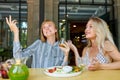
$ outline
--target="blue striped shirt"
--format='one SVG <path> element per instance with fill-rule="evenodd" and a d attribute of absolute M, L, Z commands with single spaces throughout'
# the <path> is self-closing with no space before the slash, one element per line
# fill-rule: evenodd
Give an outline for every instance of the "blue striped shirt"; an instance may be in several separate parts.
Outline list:
<path fill-rule="evenodd" d="M 67 62 L 64 62 L 64 55 L 63 51 L 59 48 L 59 42 L 55 42 L 54 45 L 52 45 L 47 42 L 42 42 L 42 41 L 38 39 L 39 40 L 37 40 L 31 45 L 27 48 L 26 49 L 22 49 L 21 44 L 20 46 L 20 42 L 13 42 L 13 54 L 14 58 L 17 58 L 18 56 L 22 58 L 23 57 L 27 57 L 32 56 L 32 62 L 31 67 L 34 68 L 45 68 L 53 66 L 56 66 L 67 65 Z"/>

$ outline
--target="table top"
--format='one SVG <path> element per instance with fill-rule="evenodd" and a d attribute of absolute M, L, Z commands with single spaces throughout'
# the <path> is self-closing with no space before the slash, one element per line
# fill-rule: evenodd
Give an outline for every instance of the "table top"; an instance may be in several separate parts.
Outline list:
<path fill-rule="evenodd" d="M 72 77 L 60 78 L 56 77 L 52 77 L 48 76 L 45 74 L 44 73 L 44 69 L 38 68 L 34 69 L 36 68 L 30 68 L 29 70 L 30 72 L 30 76 L 29 74 L 28 80 L 62 80 L 60 79 L 65 80 L 120 80 L 120 70 L 103 70 L 93 71 L 89 71 L 87 70 L 81 73 L 80 75 Z M 3 80 L 10 80 L 8 79 L 4 79 L 0 78 L 0 80 L 2 79 Z"/>

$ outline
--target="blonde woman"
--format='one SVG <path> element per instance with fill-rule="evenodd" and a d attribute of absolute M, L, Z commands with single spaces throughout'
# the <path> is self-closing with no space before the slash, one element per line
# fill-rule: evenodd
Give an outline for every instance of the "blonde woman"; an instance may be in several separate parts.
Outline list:
<path fill-rule="evenodd" d="M 86 26 L 85 33 L 86 37 L 88 41 L 88 45 L 84 48 L 82 55 L 82 57 L 85 65 L 86 64 L 88 66 L 88 70 L 93 70 L 108 69 L 120 69 L 120 53 L 115 45 L 111 34 L 108 26 L 106 22 L 103 20 L 97 17 L 94 17 L 90 18 Z M 71 48 L 74 51 L 76 60 L 76 65 L 79 65 L 79 61 L 80 59 L 77 49 L 73 44 L 69 44 Z"/>
<path fill-rule="evenodd" d="M 63 47 L 59 47 L 59 43 L 58 39 L 59 39 L 58 37 L 57 28 L 54 23 L 55 22 L 53 22 L 49 20 L 44 21 L 41 26 L 41 35 L 40 33 L 41 37 L 41 41 L 40 39 L 37 40 L 31 45 L 25 49 L 22 49 L 21 44 L 20 46 L 19 35 L 19 30 L 16 25 L 17 23 L 17 21 L 16 20 L 12 20 L 11 16 L 8 17 L 10 18 L 6 18 L 6 21 L 7 23 L 14 35 L 13 48 L 13 55 L 15 58 L 19 56 L 20 58 L 25 57 L 32 56 L 32 62 L 31 67 L 34 68 L 44 68 L 54 66 L 58 66 L 67 65 L 68 56 L 69 48 L 66 42 L 64 45 L 64 49 Z"/>

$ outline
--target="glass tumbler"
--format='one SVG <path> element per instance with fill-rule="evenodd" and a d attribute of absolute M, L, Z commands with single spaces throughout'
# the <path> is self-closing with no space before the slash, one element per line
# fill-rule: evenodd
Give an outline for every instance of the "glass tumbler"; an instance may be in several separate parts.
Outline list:
<path fill-rule="evenodd" d="M 86 58 L 82 57 L 81 56 L 78 60 L 79 67 L 81 67 L 84 71 L 87 67 L 87 62 Z"/>
<path fill-rule="evenodd" d="M 64 47 L 64 45 L 63 45 L 65 40 L 63 39 L 65 38 L 61 38 L 59 44 L 60 47 Z"/>

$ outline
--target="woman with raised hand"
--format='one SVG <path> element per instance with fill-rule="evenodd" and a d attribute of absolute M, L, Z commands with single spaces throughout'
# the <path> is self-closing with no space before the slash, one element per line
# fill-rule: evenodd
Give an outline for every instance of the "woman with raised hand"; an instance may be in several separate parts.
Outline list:
<path fill-rule="evenodd" d="M 88 70 L 93 70 L 110 69 L 120 69 L 120 53 L 115 44 L 114 43 L 111 33 L 109 29 L 109 27 L 105 21 L 97 17 L 93 17 L 91 18 L 90 18 L 86 26 L 85 32 L 86 38 L 88 42 L 87 46 L 83 49 L 82 57 L 84 64 L 88 66 Z M 80 56 L 79 55 L 76 47 L 71 43 L 69 43 L 69 44 L 71 48 L 74 52 L 75 53 L 75 57 L 76 65 L 79 65 Z"/>
<path fill-rule="evenodd" d="M 54 22 L 50 21 L 51 20 L 46 20 L 42 23 L 41 27 L 40 31 L 41 30 L 40 36 L 41 38 L 37 40 L 32 44 L 25 49 L 22 49 L 21 44 L 20 46 L 19 35 L 19 30 L 16 24 L 17 24 L 17 21 L 16 20 L 12 20 L 11 16 L 8 17 L 10 18 L 6 18 L 6 21 L 7 23 L 14 35 L 13 48 L 13 54 L 14 58 L 18 57 L 18 56 L 22 58 L 23 57 L 27 57 L 32 56 L 32 62 L 31 67 L 34 68 L 45 68 L 53 66 L 58 66 L 67 65 L 68 60 L 68 56 L 69 50 L 70 50 L 67 42 L 63 43 L 64 47 L 60 47 L 59 44 L 59 39 L 57 31 L 57 27 L 55 26 Z"/>

